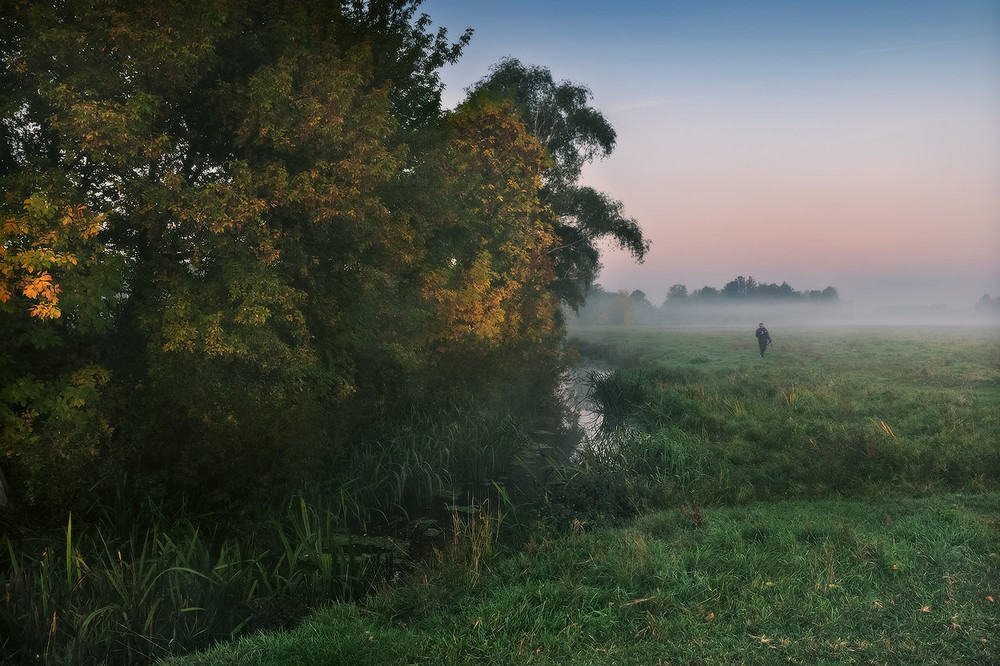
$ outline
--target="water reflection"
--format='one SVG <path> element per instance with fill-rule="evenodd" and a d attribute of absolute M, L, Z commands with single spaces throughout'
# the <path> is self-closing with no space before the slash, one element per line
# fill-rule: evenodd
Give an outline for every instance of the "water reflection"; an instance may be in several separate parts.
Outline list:
<path fill-rule="evenodd" d="M 567 431 L 577 434 L 577 440 L 571 451 L 571 457 L 575 458 L 586 442 L 596 440 L 601 427 L 601 418 L 590 396 L 591 386 L 589 379 L 594 373 L 605 373 L 610 371 L 606 364 L 589 361 L 575 366 L 566 372 L 561 383 L 560 390 L 563 402 L 567 407 L 564 426 Z"/>

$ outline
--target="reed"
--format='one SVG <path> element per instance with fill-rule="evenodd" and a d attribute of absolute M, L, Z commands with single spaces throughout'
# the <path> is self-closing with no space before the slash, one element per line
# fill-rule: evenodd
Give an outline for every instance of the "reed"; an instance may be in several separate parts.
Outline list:
<path fill-rule="evenodd" d="M 450 558 L 468 564 L 474 576 L 492 552 L 507 514 L 516 511 L 502 483 L 530 447 L 518 418 L 465 404 L 437 414 L 417 414 L 385 431 L 379 438 L 357 443 L 338 461 L 326 487 L 307 499 L 297 497 L 281 510 L 255 518 L 253 526 L 219 528 L 219 517 L 190 515 L 183 506 L 168 512 L 163 505 L 133 497 L 124 478 L 114 506 L 98 507 L 90 524 L 69 515 L 59 535 L 37 535 L 18 541 L 8 536 L 0 563 L 0 587 L 7 601 L 0 610 L 0 661 L 38 657 L 44 663 L 141 663 L 170 654 L 185 652 L 256 629 L 290 626 L 310 610 L 332 601 L 346 601 L 370 594 L 382 580 L 396 575 L 411 556 L 407 534 L 424 541 L 448 528 L 438 524 L 449 519 L 454 541 L 445 550 Z M 445 511 L 463 496 L 467 512 Z M 134 516 L 133 505 L 143 509 Z"/>
<path fill-rule="evenodd" d="M 339 514 L 309 506 L 302 500 L 273 525 L 273 536 L 260 541 L 250 537 L 216 544 L 193 523 L 173 526 L 170 533 L 154 525 L 132 540 L 114 541 L 104 535 L 98 525 L 85 525 L 69 516 L 60 541 L 37 538 L 22 542 L 5 539 L 6 560 L 0 570 L 0 586 L 6 597 L 0 615 L 4 639 L 0 646 L 0 658 L 18 660 L 34 655 L 47 664 L 102 663 L 147 663 L 150 659 L 203 647 L 220 638 L 235 636 L 248 628 L 279 626 L 332 599 L 351 599 L 400 557 L 390 546 L 391 542 L 356 544 L 344 530 Z"/>

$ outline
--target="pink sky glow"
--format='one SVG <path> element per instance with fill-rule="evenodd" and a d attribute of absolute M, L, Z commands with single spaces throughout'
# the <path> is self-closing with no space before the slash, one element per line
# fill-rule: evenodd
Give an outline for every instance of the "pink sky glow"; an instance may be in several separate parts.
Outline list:
<path fill-rule="evenodd" d="M 849 0 L 835 3 L 769 2 L 660 3 L 625 0 L 612 11 L 607 3 L 563 0 L 526 5 L 444 0 L 428 0 L 422 9 L 454 34 L 468 26 L 477 30 L 461 62 L 443 71 L 446 104 L 460 101 L 463 91 L 505 55 L 550 68 L 554 77 L 588 85 L 594 93 L 593 102 L 619 131 L 615 154 L 585 170 L 585 182 L 622 201 L 627 215 L 636 218 L 653 244 L 645 263 L 638 266 L 623 252 L 606 251 L 599 282 L 606 290 L 641 290 L 658 305 L 671 284 L 721 287 L 739 274 L 765 282 L 787 282 L 800 291 L 835 286 L 844 301 L 935 304 L 969 308 L 985 293 L 1000 298 L 1000 3 L 959 0 L 953 3 Z"/>

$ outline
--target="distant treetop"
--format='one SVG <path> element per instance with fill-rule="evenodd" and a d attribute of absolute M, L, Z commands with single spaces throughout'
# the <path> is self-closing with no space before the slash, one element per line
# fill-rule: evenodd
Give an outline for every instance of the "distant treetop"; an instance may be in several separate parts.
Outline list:
<path fill-rule="evenodd" d="M 689 296 L 685 285 L 674 284 L 670 287 L 667 296 L 666 304 L 673 304 L 683 302 L 715 302 L 761 300 L 772 300 L 838 302 L 839 298 L 835 287 L 829 286 L 822 290 L 796 291 L 786 281 L 780 284 L 772 283 L 759 283 L 752 277 L 737 276 L 720 290 L 710 286 L 694 290 Z"/>

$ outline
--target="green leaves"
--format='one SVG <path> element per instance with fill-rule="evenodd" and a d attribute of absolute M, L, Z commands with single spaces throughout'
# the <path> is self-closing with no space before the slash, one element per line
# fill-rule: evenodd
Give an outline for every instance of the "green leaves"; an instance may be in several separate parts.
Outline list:
<path fill-rule="evenodd" d="M 592 95 L 588 88 L 566 81 L 555 82 L 548 68 L 529 66 L 508 57 L 496 65 L 488 76 L 479 81 L 470 94 L 471 101 L 481 97 L 513 100 L 524 123 L 547 152 L 549 160 L 540 171 L 542 184 L 541 199 L 559 219 L 555 227 L 559 241 L 553 250 L 557 279 L 551 288 L 560 300 L 575 310 L 582 305 L 600 267 L 597 243 L 607 237 L 641 262 L 649 247 L 636 220 L 624 216 L 622 203 L 590 188 L 578 186 L 583 166 L 590 161 L 610 155 L 615 145 L 616 133 L 604 115 L 589 105 Z"/>
<path fill-rule="evenodd" d="M 497 86 L 527 76 L 526 98 L 509 101 L 478 93 L 452 115 L 442 113 L 437 69 L 458 57 L 470 33 L 452 42 L 407 0 L 372 3 L 135 3 L 70 1 L 56 5 L 17 4 L 3 25 L 3 80 L 0 177 L 7 193 L 0 203 L 0 332 L 9 343 L 0 353 L 0 428 L 10 435 L 0 449 L 14 486 L 30 501 L 66 509 L 81 498 L 84 479 L 99 492 L 126 469 L 155 492 L 179 498 L 190 492 L 206 504 L 237 503 L 321 472 L 319 464 L 401 415 L 479 390 L 538 404 L 505 382 L 532 381 L 539 392 L 552 388 L 560 333 L 557 298 L 576 303 L 599 266 L 595 240 L 610 235 L 639 255 L 644 249 L 640 231 L 614 200 L 575 186 L 582 163 L 611 151 L 615 133 L 581 86 L 552 80 L 547 70 L 509 63 Z M 68 493 L 36 494 L 54 472 Z"/>
<path fill-rule="evenodd" d="M 584 164 L 594 159 L 609 156 L 615 147 L 616 132 L 604 116 L 588 104 L 593 95 L 588 88 L 568 81 L 555 82 L 548 68 L 525 65 L 513 58 L 506 58 L 492 68 L 490 75 L 480 80 L 470 95 L 486 94 L 495 98 L 508 98 L 514 101 L 530 130 L 552 157 L 553 163 L 545 176 L 546 186 L 555 191 L 578 182 Z"/>

